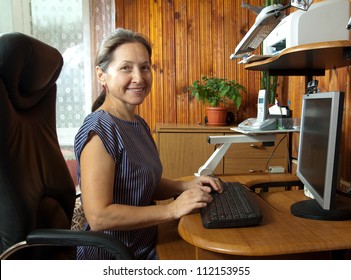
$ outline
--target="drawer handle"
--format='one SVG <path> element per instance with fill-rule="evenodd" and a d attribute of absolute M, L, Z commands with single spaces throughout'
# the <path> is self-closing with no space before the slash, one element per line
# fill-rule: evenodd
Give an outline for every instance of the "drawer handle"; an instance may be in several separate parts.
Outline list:
<path fill-rule="evenodd" d="M 251 147 L 255 149 L 263 149 L 266 147 L 262 144 L 260 145 L 250 144 L 250 148 Z"/>

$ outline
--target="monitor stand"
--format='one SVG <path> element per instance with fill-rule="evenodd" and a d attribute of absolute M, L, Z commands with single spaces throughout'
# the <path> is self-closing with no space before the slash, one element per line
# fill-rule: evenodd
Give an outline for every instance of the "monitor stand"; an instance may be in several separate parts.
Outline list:
<path fill-rule="evenodd" d="M 337 201 L 335 209 L 327 210 L 323 209 L 314 198 L 310 200 L 305 200 L 297 202 L 292 205 L 290 209 L 292 214 L 298 217 L 309 219 L 322 220 L 334 221 L 351 220 L 351 204 L 341 201 Z"/>

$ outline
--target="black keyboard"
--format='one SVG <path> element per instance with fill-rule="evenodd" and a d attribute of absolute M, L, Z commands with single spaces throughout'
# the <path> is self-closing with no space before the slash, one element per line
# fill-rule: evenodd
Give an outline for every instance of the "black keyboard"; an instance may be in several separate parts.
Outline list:
<path fill-rule="evenodd" d="M 219 193 L 215 192 L 211 193 L 213 197 L 213 201 L 204 208 L 200 210 L 203 226 L 207 228 L 226 228 L 254 226 L 258 225 L 262 222 L 262 217 L 260 209 L 254 193 L 253 193 L 246 187 L 240 183 L 236 182 L 222 182 L 223 192 Z"/>

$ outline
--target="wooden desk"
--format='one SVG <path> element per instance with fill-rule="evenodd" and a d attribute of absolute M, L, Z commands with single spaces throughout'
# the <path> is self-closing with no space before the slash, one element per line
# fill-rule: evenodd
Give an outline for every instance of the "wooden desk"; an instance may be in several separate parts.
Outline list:
<path fill-rule="evenodd" d="M 182 217 L 178 225 L 178 232 L 183 239 L 194 246 L 195 254 L 196 259 L 255 259 L 259 258 L 276 259 L 285 259 L 324 258 L 329 258 L 330 254 L 328 251 L 351 249 L 351 240 L 350 235 L 351 225 L 351 221 L 337 221 L 339 222 L 311 220 L 295 217 L 290 212 L 290 205 L 295 202 L 304 199 L 308 199 L 304 195 L 302 189 L 297 191 L 267 192 L 258 195 L 258 199 L 263 215 L 263 221 L 261 225 L 256 227 L 239 228 L 231 229 L 207 229 L 202 226 L 201 222 L 200 213 L 193 214 Z M 222 176 L 223 181 L 237 181 L 241 176 Z M 272 175 L 270 177 L 266 180 L 272 180 Z"/>

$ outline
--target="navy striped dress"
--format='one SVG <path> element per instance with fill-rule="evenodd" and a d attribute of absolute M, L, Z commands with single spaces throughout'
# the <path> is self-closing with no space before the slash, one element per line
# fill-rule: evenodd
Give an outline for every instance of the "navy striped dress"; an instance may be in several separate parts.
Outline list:
<path fill-rule="evenodd" d="M 115 163 L 115 168 L 114 191 L 113 203 L 137 206 L 147 206 L 152 204 L 152 196 L 160 180 L 162 173 L 162 167 L 156 146 L 148 125 L 140 116 L 136 116 L 136 121 L 126 121 L 113 116 L 103 110 L 99 110 L 87 116 L 82 126 L 75 137 L 75 152 L 78 163 L 78 178 L 80 182 L 80 156 L 83 149 L 91 132 L 95 132 L 100 137 L 107 151 L 111 156 Z M 114 236 L 126 244 L 134 255 L 136 259 L 157 259 L 155 247 L 157 232 L 157 226 L 133 230 L 126 230 L 106 231 L 104 232 Z M 77 259 L 112 259 L 111 255 L 103 250 L 92 247 L 78 247 L 77 254 Z M 90 230 L 89 225 L 86 225 L 86 230 Z M 100 188 L 97 184 L 96 188 Z"/>

